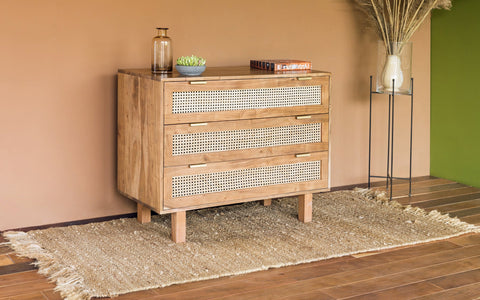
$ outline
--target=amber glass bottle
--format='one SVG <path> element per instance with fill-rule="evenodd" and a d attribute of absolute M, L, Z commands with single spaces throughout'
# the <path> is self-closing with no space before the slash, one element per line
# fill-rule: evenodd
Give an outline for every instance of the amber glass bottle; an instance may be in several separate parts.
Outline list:
<path fill-rule="evenodd" d="M 157 28 L 158 31 L 157 36 L 154 37 L 152 41 L 152 56 L 151 65 L 152 73 L 165 73 L 172 72 L 173 62 L 171 39 L 167 36 L 167 32 L 168 28 Z"/>

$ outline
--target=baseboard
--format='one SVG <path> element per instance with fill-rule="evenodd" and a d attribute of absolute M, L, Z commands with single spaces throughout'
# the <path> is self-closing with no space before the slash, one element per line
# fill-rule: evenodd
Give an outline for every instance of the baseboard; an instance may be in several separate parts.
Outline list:
<path fill-rule="evenodd" d="M 75 225 L 82 225 L 90 223 L 101 222 L 124 218 L 131 218 L 136 217 L 136 213 L 127 213 L 129 214 L 124 214 L 109 216 L 94 218 L 65 222 L 35 226 L 19 228 L 11 229 L 2 231 L 0 232 L 13 231 L 22 231 L 27 232 L 27 231 L 44 229 L 58 227 L 63 227 Z"/>
<path fill-rule="evenodd" d="M 129 213 L 127 214 L 116 215 L 96 218 L 73 221 L 69 222 L 65 222 L 43 225 L 12 229 L 0 231 L 0 233 L 7 231 L 22 231 L 27 232 L 27 231 L 44 229 L 58 227 L 62 227 L 76 225 L 82 225 L 90 223 L 99 222 L 103 222 L 117 219 L 126 218 L 135 218 L 137 214 L 135 213 Z M 351 190 L 357 187 L 362 188 L 367 188 L 369 183 L 358 183 L 360 184 L 355 184 L 333 187 L 329 190 L 334 191 L 347 190 Z M 426 175 L 428 176 L 421 176 L 412 178 L 412 182 L 416 182 L 424 180 L 433 179 L 437 178 L 437 177 Z M 378 181 L 373 185 L 378 187 Z M 157 213 L 151 212 L 155 215 Z"/>

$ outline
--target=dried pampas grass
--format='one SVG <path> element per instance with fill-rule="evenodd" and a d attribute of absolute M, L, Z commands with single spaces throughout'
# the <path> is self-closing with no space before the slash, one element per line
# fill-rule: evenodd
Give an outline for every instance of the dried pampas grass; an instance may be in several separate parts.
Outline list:
<path fill-rule="evenodd" d="M 370 22 L 377 30 L 384 43 L 388 54 L 396 55 L 402 48 L 395 47 L 396 43 L 403 43 L 408 42 L 414 33 L 420 26 L 433 9 L 451 9 L 451 0 L 354 0 L 366 14 Z"/>

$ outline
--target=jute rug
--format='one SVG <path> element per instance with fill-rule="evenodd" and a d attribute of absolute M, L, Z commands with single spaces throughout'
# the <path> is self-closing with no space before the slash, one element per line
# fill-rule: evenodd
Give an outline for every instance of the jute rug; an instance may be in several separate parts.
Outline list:
<path fill-rule="evenodd" d="M 442 239 L 480 230 L 476 227 L 433 211 L 429 213 L 417 208 L 402 208 L 398 203 L 385 201 L 367 191 L 360 192 L 344 191 L 314 195 L 313 222 L 305 224 L 298 221 L 296 198 L 286 198 L 274 201 L 270 207 L 265 207 L 257 202 L 187 212 L 187 244 L 174 244 L 170 239 L 170 216 L 155 216 L 152 223 L 141 225 L 134 219 L 124 219 L 78 226 L 24 232 L 9 232 L 4 234 L 16 251 L 21 255 L 36 259 L 40 272 L 56 282 L 58 291 L 68 299 L 88 299 L 93 296 L 103 297 L 175 284 L 214 278 L 303 263 L 362 252 L 382 249 Z"/>

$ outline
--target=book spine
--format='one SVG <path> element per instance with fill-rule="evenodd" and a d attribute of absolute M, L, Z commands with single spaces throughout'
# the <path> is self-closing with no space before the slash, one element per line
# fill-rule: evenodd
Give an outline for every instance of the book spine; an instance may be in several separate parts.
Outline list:
<path fill-rule="evenodd" d="M 297 70 L 311 70 L 312 68 L 312 66 L 310 62 L 292 63 L 284 62 L 286 63 L 276 63 L 274 67 L 274 71 Z"/>

